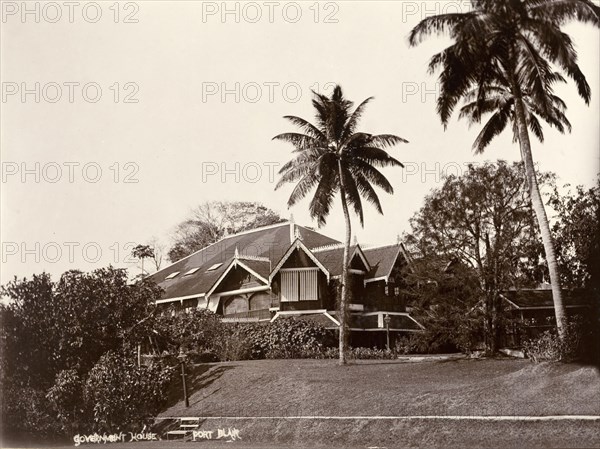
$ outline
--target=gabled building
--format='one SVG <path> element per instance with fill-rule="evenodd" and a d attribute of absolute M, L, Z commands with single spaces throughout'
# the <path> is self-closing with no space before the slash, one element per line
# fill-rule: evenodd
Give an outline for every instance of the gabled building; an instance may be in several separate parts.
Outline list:
<path fill-rule="evenodd" d="M 315 321 L 330 329 L 337 329 L 339 325 L 337 306 L 342 268 L 343 244 L 311 229 L 288 221 L 228 236 L 155 273 L 150 277 L 164 289 L 163 297 L 156 303 L 173 312 L 201 308 L 208 309 L 223 317 L 224 322 L 266 322 L 288 317 Z M 392 334 L 421 331 L 422 327 L 406 311 L 406 304 L 401 292 L 403 267 L 410 262 L 402 243 L 382 247 L 364 248 L 357 244 L 351 246 L 349 267 L 351 275 L 350 324 L 352 344 L 381 345 L 388 331 Z"/>
<path fill-rule="evenodd" d="M 506 330 L 505 345 L 513 347 L 519 347 L 525 341 L 536 337 L 543 332 L 555 328 L 556 324 L 554 305 L 552 290 L 548 284 L 540 288 L 528 289 L 516 289 L 503 291 L 500 295 L 504 303 L 504 308 L 510 323 Z M 576 316 L 597 321 L 599 302 L 591 292 L 581 289 L 562 289 L 563 304 L 570 319 Z"/>

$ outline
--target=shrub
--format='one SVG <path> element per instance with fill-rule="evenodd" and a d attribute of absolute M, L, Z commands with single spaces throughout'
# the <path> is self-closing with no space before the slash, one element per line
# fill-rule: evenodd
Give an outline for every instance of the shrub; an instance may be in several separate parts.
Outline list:
<path fill-rule="evenodd" d="M 112 352 L 105 353 L 95 366 L 90 370 L 84 389 L 85 400 L 90 404 L 94 431 L 138 430 L 159 411 L 166 397 L 166 391 L 174 372 L 172 368 L 164 368 L 158 363 L 154 363 L 149 366 L 137 367 L 134 362 L 134 357 Z"/>
<path fill-rule="evenodd" d="M 227 332 L 226 327 L 217 315 L 210 311 L 205 309 L 196 309 L 189 313 L 176 314 L 175 317 L 168 313 L 164 315 L 156 317 L 155 328 L 161 337 L 165 339 L 171 347 L 171 351 L 178 351 L 181 346 L 187 352 L 200 353 L 210 353 L 216 355 L 220 352 L 220 344 L 225 337 Z"/>
<path fill-rule="evenodd" d="M 394 351 L 385 349 L 371 348 L 366 348 L 359 347 L 355 348 L 351 348 L 348 355 L 348 358 L 353 359 L 381 359 L 379 360 L 388 359 L 396 359 L 397 355 Z"/>
<path fill-rule="evenodd" d="M 248 325 L 240 329 L 239 334 L 235 337 L 246 340 L 250 346 L 250 357 L 255 359 L 266 358 L 274 359 L 283 358 L 313 358 L 314 354 L 320 352 L 331 344 L 331 334 L 322 326 L 313 322 L 288 318 L 283 318 L 264 325 Z"/>
<path fill-rule="evenodd" d="M 61 432 L 60 427 L 56 421 L 50 406 L 45 396 L 45 391 L 15 385 L 11 382 L 2 384 L 2 417 L 0 421 L 1 429 L 0 433 L 4 442 L 13 441 L 20 446 L 23 442 L 32 443 L 42 440 L 49 442 L 57 439 Z"/>
<path fill-rule="evenodd" d="M 216 348 L 216 354 L 220 361 L 231 361 L 246 360 L 254 358 L 253 355 L 253 343 L 248 337 L 248 333 L 251 332 L 251 327 L 257 327 L 260 325 L 246 326 L 237 326 L 233 325 L 229 330 L 225 338 L 221 340 Z"/>
<path fill-rule="evenodd" d="M 83 400 L 83 382 L 76 370 L 62 370 L 56 377 L 55 384 L 51 387 L 46 396 L 56 413 L 57 418 L 66 434 L 73 434 L 75 429 L 84 429 L 87 425 L 86 420 L 89 416 L 87 407 Z"/>
<path fill-rule="evenodd" d="M 523 349 L 526 356 L 535 362 L 548 361 L 553 361 L 570 362 L 583 359 L 588 359 L 592 356 L 597 344 L 594 331 L 587 322 L 579 318 L 575 318 L 568 321 L 565 326 L 565 339 L 560 339 L 555 329 L 544 332 L 537 337 L 526 341 L 523 345 Z"/>
<path fill-rule="evenodd" d="M 351 360 L 365 359 L 372 360 L 376 359 L 381 360 L 389 360 L 396 359 L 399 355 L 393 350 L 373 348 L 368 348 L 358 347 L 354 348 L 350 347 L 347 351 L 347 358 Z M 306 353 L 305 358 L 326 359 L 335 359 L 339 358 L 339 347 L 327 347 L 311 353 Z"/>
<path fill-rule="evenodd" d="M 408 336 L 404 336 L 398 339 L 395 344 L 395 351 L 400 354 L 434 354 L 460 352 L 470 353 L 478 348 L 483 338 L 482 328 L 475 319 L 465 319 L 445 318 L 442 320 L 436 320 L 424 317 L 420 321 L 425 325 L 425 331 L 412 333 Z"/>

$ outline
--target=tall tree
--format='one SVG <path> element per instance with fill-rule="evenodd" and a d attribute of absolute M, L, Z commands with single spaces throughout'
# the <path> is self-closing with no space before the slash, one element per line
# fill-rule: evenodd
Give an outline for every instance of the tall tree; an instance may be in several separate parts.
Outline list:
<path fill-rule="evenodd" d="M 555 188 L 550 200 L 550 205 L 558 213 L 552 229 L 556 239 L 559 265 L 562 281 L 570 287 L 582 287 L 592 291 L 596 294 L 600 293 L 600 176 L 594 187 L 587 189 L 578 185 L 575 191 L 562 194 Z"/>
<path fill-rule="evenodd" d="M 151 256 L 151 259 L 154 271 L 158 271 L 162 265 L 165 254 L 165 245 L 162 240 L 155 236 L 153 236 L 147 241 L 147 245 L 151 247 L 153 252 Z"/>
<path fill-rule="evenodd" d="M 482 151 L 492 138 L 502 132 L 508 123 L 512 124 L 514 138 L 519 142 L 532 202 L 541 232 L 553 293 L 557 327 L 560 336 L 564 337 L 565 308 L 563 304 L 555 250 L 545 209 L 536 177 L 529 135 L 529 129 L 542 141 L 543 137 L 538 116 L 562 132 L 569 123 L 564 115 L 564 102 L 554 95 L 553 87 L 556 82 L 564 81 L 561 72 L 574 80 L 580 96 L 589 104 L 591 90 L 577 63 L 577 55 L 570 36 L 561 30 L 561 26 L 573 19 L 598 26 L 600 22 L 600 9 L 589 0 L 471 0 L 471 10 L 464 13 L 444 14 L 423 19 L 411 32 L 409 41 L 414 47 L 428 34 L 448 32 L 454 43 L 431 58 L 429 69 L 431 74 L 441 67 L 440 81 L 441 93 L 437 103 L 437 109 L 445 127 L 460 99 L 466 99 L 470 104 L 461 114 L 478 123 L 485 113 L 493 114 L 474 143 L 476 151 Z"/>
<path fill-rule="evenodd" d="M 145 245 L 137 244 L 132 250 L 131 255 L 135 258 L 139 259 L 141 262 L 141 277 L 145 276 L 144 275 L 144 259 L 149 258 L 155 258 L 154 249 L 149 245 Z"/>
<path fill-rule="evenodd" d="M 279 223 L 284 220 L 276 212 L 257 202 L 246 202 L 238 201 L 232 202 L 208 201 L 199 205 L 191 211 L 190 216 L 177 225 L 173 238 L 173 244 L 168 253 L 169 261 L 174 262 L 195 252 L 204 247 L 217 241 L 227 234 L 240 232 L 258 227 Z"/>
<path fill-rule="evenodd" d="M 532 282 L 540 270 L 541 247 L 521 164 L 500 161 L 476 166 L 470 165 L 467 171 L 460 176 L 448 176 L 441 187 L 432 191 L 426 198 L 424 205 L 411 220 L 412 234 L 405 239 L 420 260 L 436 257 L 446 261 L 456 261 L 473 271 L 479 281 L 485 320 L 486 349 L 490 353 L 495 353 L 500 335 L 501 321 L 501 304 L 499 295 L 502 290 Z M 435 279 L 440 275 L 428 274 L 429 279 Z"/>
<path fill-rule="evenodd" d="M 342 271 L 341 293 L 339 304 L 340 315 L 339 350 L 340 364 L 346 364 L 347 328 L 347 311 L 350 281 L 348 268 L 351 233 L 349 206 L 352 206 L 360 221 L 364 226 L 362 197 L 372 204 L 380 214 L 384 214 L 373 184 L 391 194 L 394 189 L 377 167 L 403 166 L 399 161 L 389 155 L 384 149 L 408 140 L 389 134 L 375 135 L 356 131 L 361 117 L 372 97 L 365 100 L 352 113 L 353 103 L 344 97 L 341 87 L 336 85 L 331 97 L 316 93 L 312 103 L 316 111 L 316 126 L 297 116 L 285 116 L 285 118 L 301 129 L 302 133 L 285 133 L 277 135 L 273 139 L 291 143 L 297 156 L 280 169 L 281 178 L 275 189 L 287 183 L 297 183 L 288 201 L 289 208 L 306 196 L 312 189 L 316 188 L 309 206 L 310 216 L 317 221 L 319 226 L 325 224 L 335 197 L 339 194 L 345 221 L 345 234 Z"/>

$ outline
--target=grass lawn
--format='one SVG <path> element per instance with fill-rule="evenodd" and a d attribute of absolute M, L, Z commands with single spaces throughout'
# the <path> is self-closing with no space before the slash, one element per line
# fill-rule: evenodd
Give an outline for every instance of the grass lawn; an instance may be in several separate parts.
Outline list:
<path fill-rule="evenodd" d="M 207 364 L 189 367 L 190 407 L 186 409 L 180 400 L 181 386 L 175 384 L 170 405 L 159 417 L 197 416 L 214 418 L 202 421 L 201 429 L 217 433 L 218 429 L 238 428 L 241 440 L 232 441 L 168 442 L 146 443 L 145 447 L 204 447 L 274 448 L 311 447 L 318 448 L 387 447 L 600 447 L 600 421 L 531 421 L 439 420 L 391 418 L 416 415 L 471 416 L 499 416 L 600 415 L 600 376 L 595 368 L 577 365 L 535 364 L 525 360 L 502 359 L 465 360 L 410 363 L 395 361 L 356 361 L 345 367 L 338 366 L 336 360 L 265 360 Z M 343 419 L 324 419 L 324 417 L 347 417 Z M 382 420 L 369 417 L 391 417 Z M 142 447 L 136 442 L 129 447 Z M 316 417 L 301 420 L 296 417 Z"/>
<path fill-rule="evenodd" d="M 420 415 L 509 416 L 600 415 L 600 377 L 595 368 L 576 365 L 536 364 L 523 360 L 501 359 L 464 360 L 411 363 L 392 361 L 357 361 L 342 368 L 333 360 L 267 360 L 206 364 L 189 367 L 190 407 L 186 409 L 180 400 L 181 386 L 175 384 L 171 397 L 171 404 L 159 417 L 193 416 L 214 418 L 201 421 L 201 429 L 217 434 L 218 429 L 237 428 L 241 439 L 227 443 L 227 439 L 191 442 L 180 441 L 124 444 L 119 446 L 132 448 L 193 447 L 209 448 L 228 447 L 252 449 L 306 447 L 322 448 L 475 447 L 600 447 L 600 421 L 569 420 L 565 421 L 503 421 L 393 418 Z M 342 419 L 326 419 L 322 417 L 346 417 Z M 391 417 L 387 419 L 374 419 L 368 417 Z M 299 416 L 316 418 L 298 420 Z"/>
<path fill-rule="evenodd" d="M 266 360 L 207 364 L 193 367 L 189 377 L 191 388 L 190 407 L 186 409 L 181 400 L 165 410 L 160 416 L 228 416 L 232 417 L 257 416 L 365 416 L 430 415 L 541 415 L 600 414 L 600 377 L 594 368 L 560 364 L 535 364 L 525 360 L 499 359 L 467 360 L 412 363 L 392 361 L 357 361 L 341 368 L 334 360 Z M 181 395 L 181 388 L 178 384 L 172 396 Z"/>

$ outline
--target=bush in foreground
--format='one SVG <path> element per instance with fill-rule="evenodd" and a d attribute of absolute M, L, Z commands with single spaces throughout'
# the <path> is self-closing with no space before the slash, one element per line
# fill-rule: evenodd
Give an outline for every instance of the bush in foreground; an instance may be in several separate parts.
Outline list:
<path fill-rule="evenodd" d="M 591 361 L 598 362 L 598 331 L 593 326 L 591 322 L 578 317 L 572 320 L 565 325 L 565 339 L 560 339 L 555 329 L 546 331 L 541 334 L 537 337 L 529 340 L 524 343 L 523 348 L 525 355 L 535 362 L 549 361 L 556 362 Z"/>
<path fill-rule="evenodd" d="M 158 363 L 154 363 L 148 366 L 137 366 L 134 361 L 134 357 L 108 351 L 89 372 L 84 389 L 84 398 L 91 408 L 94 430 L 107 431 L 122 430 L 138 430 L 159 412 L 165 400 L 165 392 L 172 379 L 174 370 L 168 367 L 164 368 Z"/>

